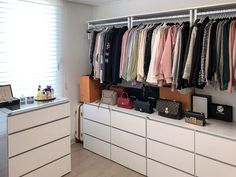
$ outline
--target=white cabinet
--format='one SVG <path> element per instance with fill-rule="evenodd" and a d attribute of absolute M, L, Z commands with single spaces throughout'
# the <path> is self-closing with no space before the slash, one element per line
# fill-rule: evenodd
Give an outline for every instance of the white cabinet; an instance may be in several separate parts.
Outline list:
<path fill-rule="evenodd" d="M 99 108 L 94 105 L 85 104 L 84 113 L 85 117 L 84 122 L 84 147 L 90 150 L 122 165 L 149 177 L 232 177 L 236 177 L 236 140 L 231 140 L 223 136 L 211 134 L 211 125 L 204 127 L 195 126 L 187 124 L 182 120 L 174 120 L 158 116 L 154 119 L 146 117 L 142 114 L 138 115 L 129 110 L 110 107 L 110 110 L 105 108 Z M 213 133 L 224 132 L 224 130 L 218 131 L 217 126 L 212 126 Z M 228 136 L 230 131 L 236 133 L 230 125 L 231 129 L 226 131 Z"/>
<path fill-rule="evenodd" d="M 24 176 L 25 177 L 46 177 L 48 176 L 53 177 L 57 177 L 62 176 L 66 174 L 70 171 L 71 171 L 71 155 L 67 155 L 67 156 L 53 162 L 45 166 Z"/>
<path fill-rule="evenodd" d="M 139 135 L 145 137 L 146 135 L 145 122 L 145 118 L 134 116 L 136 115 L 131 115 L 129 114 L 116 111 L 112 111 L 111 114 L 111 126 L 125 131 Z"/>
<path fill-rule="evenodd" d="M 70 135 L 71 131 L 70 127 L 71 123 L 70 116 L 70 102 L 66 99 L 57 99 L 53 101 L 39 104 L 25 105 L 25 108 L 13 111 L 0 110 L 1 118 L 4 121 L 0 127 L 0 155 L 0 161 L 6 164 L 5 168 L 1 168 L 0 177 L 20 177 L 18 176 L 37 177 L 45 176 L 56 177 L 63 176 L 71 171 L 71 142 Z M 8 151 L 2 151 L 6 146 Z M 5 143 L 5 147 L 2 147 Z"/>
<path fill-rule="evenodd" d="M 56 120 L 68 117 L 70 114 L 70 108 L 69 104 L 59 104 L 59 105 L 48 107 L 42 109 L 32 110 L 34 111 L 25 112 L 21 114 L 13 115 L 15 116 L 10 116 L 8 120 L 8 134 L 10 134 L 37 126 L 47 123 L 52 122 Z"/>
<path fill-rule="evenodd" d="M 209 159 L 208 158 L 197 155 L 196 158 L 196 176 L 201 177 L 235 177 L 236 175 L 236 168 L 232 166 Z"/>
<path fill-rule="evenodd" d="M 111 159 L 116 162 L 131 169 L 140 173 L 144 175 L 146 175 L 146 158 L 138 155 L 131 152 L 115 146 L 113 144 L 111 147 Z"/>
<path fill-rule="evenodd" d="M 84 119 L 83 124 L 83 129 L 84 133 L 97 138 L 103 140 L 107 142 L 110 142 L 110 127 L 109 127 L 105 125 L 101 124 L 91 121 L 90 121 L 86 119 Z"/>
<path fill-rule="evenodd" d="M 147 157 L 157 161 L 168 165 L 173 167 L 191 174 L 194 175 L 194 154 L 190 152 L 185 151 L 171 146 L 160 143 L 150 140 L 148 140 L 147 143 Z"/>
<path fill-rule="evenodd" d="M 84 134 L 84 148 L 96 153 L 100 155 L 109 159 L 110 159 L 110 143 L 105 142 L 95 138 L 88 135 Z"/>
<path fill-rule="evenodd" d="M 150 177 L 193 177 L 190 175 L 185 173 L 178 170 L 172 168 L 165 165 L 148 159 L 147 162 L 147 176 Z M 211 177 L 213 177 L 212 175 Z"/>
<path fill-rule="evenodd" d="M 93 105 L 85 104 L 84 103 L 83 110 L 83 117 L 87 119 L 93 120 L 93 121 L 101 123 L 106 125 L 110 125 L 110 113 L 108 109 Z"/>
<path fill-rule="evenodd" d="M 194 131 L 171 125 L 154 121 L 148 120 L 147 123 L 147 137 L 157 141 L 165 143 L 184 149 L 189 151 L 194 152 Z"/>
<path fill-rule="evenodd" d="M 51 142 L 64 137 L 65 135 L 69 135 L 70 133 L 70 125 L 71 123 L 69 118 L 65 118 L 54 122 L 30 129 L 29 129 L 25 131 L 14 134 L 9 135 L 8 141 L 9 151 L 9 157 L 11 157 L 27 151 L 40 146 Z"/>
<path fill-rule="evenodd" d="M 122 147 L 133 152 L 134 152 L 143 156 L 146 156 L 146 142 L 145 138 L 141 137 L 125 132 L 122 131 L 114 128 L 112 128 L 111 131 L 111 143 L 116 145 L 120 147 Z"/>
<path fill-rule="evenodd" d="M 70 154 L 70 146 L 67 145 L 70 144 L 70 137 L 67 137 L 39 148 L 30 151 L 15 157 L 9 159 L 9 176 L 12 177 L 18 177 L 28 173 L 32 171 L 56 160 L 66 155 Z"/>
<path fill-rule="evenodd" d="M 232 164 L 232 165 L 236 166 L 236 152 L 235 154 L 236 148 L 236 142 L 234 141 L 218 137 L 202 133 L 197 132 L 196 135 L 196 153 L 212 158 L 217 160 L 222 161 L 226 163 Z"/>

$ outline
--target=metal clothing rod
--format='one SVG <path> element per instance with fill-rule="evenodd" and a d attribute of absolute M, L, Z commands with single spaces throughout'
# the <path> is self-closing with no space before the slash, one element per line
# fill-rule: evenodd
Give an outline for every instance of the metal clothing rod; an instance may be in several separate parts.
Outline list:
<path fill-rule="evenodd" d="M 124 21 L 120 22 L 116 22 L 110 23 L 99 24 L 95 24 L 97 25 L 90 24 L 91 27 L 95 27 L 108 26 L 118 25 L 127 24 L 128 26 L 128 21 Z"/>
<path fill-rule="evenodd" d="M 172 16 L 159 17 L 153 18 L 139 19 L 133 20 L 133 22 L 142 22 L 151 21 L 164 20 L 173 19 L 184 18 L 188 18 L 191 16 L 188 14 L 184 15 L 180 15 Z"/>
<path fill-rule="evenodd" d="M 218 10 L 214 11 L 200 12 L 197 13 L 197 16 L 212 15 L 217 14 L 232 13 L 236 13 L 236 9 L 227 9 L 225 10 Z"/>

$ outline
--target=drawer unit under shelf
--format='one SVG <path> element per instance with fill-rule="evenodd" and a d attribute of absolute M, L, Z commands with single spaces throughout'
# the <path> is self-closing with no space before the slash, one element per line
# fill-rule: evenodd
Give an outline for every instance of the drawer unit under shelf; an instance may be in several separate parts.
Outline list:
<path fill-rule="evenodd" d="M 111 147 L 110 143 L 105 142 L 95 138 L 88 135 L 84 134 L 84 142 L 83 144 L 84 148 L 89 150 L 106 158 L 110 159 L 110 147 Z"/>
<path fill-rule="evenodd" d="M 193 153 L 183 150 L 170 146 L 154 141 L 148 139 L 147 142 L 147 157 L 149 158 L 168 165 L 173 167 L 190 174 L 194 175 L 194 153 Z"/>
<path fill-rule="evenodd" d="M 236 141 L 231 140 L 211 135 L 209 135 L 204 133 L 196 132 L 196 153 L 207 157 L 221 161 L 236 166 L 236 152 L 235 154 L 236 148 Z"/>
<path fill-rule="evenodd" d="M 209 159 L 205 157 L 199 156 L 201 155 L 196 155 L 196 176 L 199 177 L 235 177 L 236 175 L 236 167 L 226 164 L 213 160 Z"/>
<path fill-rule="evenodd" d="M 105 141 L 108 142 L 110 142 L 110 127 L 102 124 L 98 123 L 85 119 L 83 119 L 83 131 L 84 133 L 92 136 Z"/>
<path fill-rule="evenodd" d="M 125 149 L 126 149 L 139 154 L 143 156 L 146 156 L 146 142 L 145 138 L 128 133 L 114 128 L 111 128 L 111 143 L 124 148 Z"/>
<path fill-rule="evenodd" d="M 111 126 L 128 132 L 141 136 L 146 137 L 145 119 L 146 118 L 139 117 L 132 115 L 111 110 Z"/>
<path fill-rule="evenodd" d="M 111 160 L 112 160 L 131 169 L 140 173 L 144 175 L 146 175 L 146 158 L 142 156 L 140 156 L 131 152 L 118 147 L 113 145 L 111 145 Z"/>
<path fill-rule="evenodd" d="M 147 176 L 150 177 L 193 177 L 193 176 L 180 171 L 165 165 L 154 161 L 149 159 L 147 161 Z"/>
<path fill-rule="evenodd" d="M 106 125 L 110 125 L 110 111 L 108 109 L 100 107 L 94 105 L 84 104 L 83 109 L 83 117 L 90 120 L 101 123 Z"/>
<path fill-rule="evenodd" d="M 149 120 L 147 122 L 147 137 L 154 140 L 177 147 L 183 149 L 193 152 L 194 152 L 194 132 L 195 131 L 182 128 L 167 124 L 155 121 Z"/>

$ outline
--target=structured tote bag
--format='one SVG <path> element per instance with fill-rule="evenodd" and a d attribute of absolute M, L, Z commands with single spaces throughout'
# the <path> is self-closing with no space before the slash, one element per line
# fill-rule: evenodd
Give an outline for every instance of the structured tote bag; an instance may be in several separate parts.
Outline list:
<path fill-rule="evenodd" d="M 157 101 L 157 103 L 156 108 L 159 114 L 159 115 L 170 118 L 177 119 L 181 119 L 182 117 L 182 103 L 180 102 L 169 100 L 168 100 L 161 99 Z"/>
<path fill-rule="evenodd" d="M 132 109 L 133 108 L 133 104 L 132 101 L 128 96 L 127 92 L 123 92 L 119 98 L 118 96 L 117 102 L 117 106 L 120 107 L 127 108 L 128 109 Z"/>
<path fill-rule="evenodd" d="M 115 91 L 107 90 L 102 90 L 102 94 L 101 103 L 112 105 L 115 105 L 117 101 L 117 93 Z"/>

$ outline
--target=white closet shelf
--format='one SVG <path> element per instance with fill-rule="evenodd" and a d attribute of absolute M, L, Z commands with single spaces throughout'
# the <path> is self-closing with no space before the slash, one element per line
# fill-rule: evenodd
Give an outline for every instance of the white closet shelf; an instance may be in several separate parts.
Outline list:
<path fill-rule="evenodd" d="M 236 2 L 232 2 L 230 3 L 223 3 L 215 5 L 203 6 L 181 9 L 169 10 L 163 11 L 144 14 L 139 14 L 127 16 L 117 17 L 113 18 L 99 19 L 88 21 L 88 28 L 93 27 L 104 26 L 119 25 L 126 24 L 130 27 L 132 27 L 134 23 L 143 22 L 161 21 L 165 20 L 182 19 L 189 19 L 190 22 L 192 22 L 198 18 L 200 16 L 212 15 L 226 13 L 236 13 Z"/>

